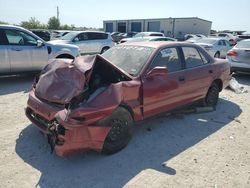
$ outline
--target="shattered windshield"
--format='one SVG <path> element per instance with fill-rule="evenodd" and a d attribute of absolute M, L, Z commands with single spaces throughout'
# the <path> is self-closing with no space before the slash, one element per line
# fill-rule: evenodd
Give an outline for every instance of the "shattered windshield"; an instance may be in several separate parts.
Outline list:
<path fill-rule="evenodd" d="M 102 55 L 103 57 L 123 70 L 133 76 L 137 76 L 147 61 L 154 50 L 154 48 L 150 47 L 137 46 L 119 45 L 110 49 L 103 54 Z"/>

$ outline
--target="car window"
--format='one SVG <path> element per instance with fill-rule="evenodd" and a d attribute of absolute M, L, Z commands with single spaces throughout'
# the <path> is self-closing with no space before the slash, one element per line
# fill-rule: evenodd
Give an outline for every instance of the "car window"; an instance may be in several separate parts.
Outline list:
<path fill-rule="evenodd" d="M 162 50 L 157 54 L 157 55 L 153 62 L 151 66 L 153 68 L 157 66 L 162 66 L 167 67 L 169 72 L 172 72 L 177 71 L 182 69 L 182 65 L 176 48 L 167 48 Z"/>
<path fill-rule="evenodd" d="M 31 46 L 29 45 L 35 46 L 37 43 L 37 39 L 30 35 L 21 31 L 10 30 L 6 30 L 5 33 L 8 40 L 8 43 L 11 45 L 26 45 Z"/>
<path fill-rule="evenodd" d="M 218 45 L 222 45 L 222 41 L 220 39 L 218 42 Z"/>
<path fill-rule="evenodd" d="M 0 29 L 0 45 L 7 45 L 8 44 L 8 40 L 4 31 L 5 30 Z"/>
<path fill-rule="evenodd" d="M 148 35 L 151 36 L 163 36 L 163 34 L 158 33 L 160 34 L 154 33 Z"/>
<path fill-rule="evenodd" d="M 203 64 L 205 64 L 209 63 L 209 58 L 208 60 L 207 56 L 205 56 L 203 52 L 199 50 L 198 50 L 203 62 Z"/>
<path fill-rule="evenodd" d="M 203 61 L 202 58 L 196 48 L 190 47 L 183 47 L 183 52 L 186 64 L 186 68 L 191 68 L 203 65 Z"/>
<path fill-rule="evenodd" d="M 225 40 L 225 42 L 227 46 L 231 46 L 231 44 L 229 43 L 230 42 Z"/>
<path fill-rule="evenodd" d="M 226 46 L 226 44 L 225 40 L 222 40 L 222 45 L 225 46 Z"/>
<path fill-rule="evenodd" d="M 88 34 L 86 33 L 81 33 L 77 35 L 74 39 L 75 42 L 80 41 L 88 40 Z M 65 36 L 66 36 L 66 35 L 65 34 Z"/>
<path fill-rule="evenodd" d="M 99 33 L 92 32 L 88 33 L 89 38 L 87 39 L 92 40 L 103 40 L 108 38 L 108 34 L 104 33 Z"/>

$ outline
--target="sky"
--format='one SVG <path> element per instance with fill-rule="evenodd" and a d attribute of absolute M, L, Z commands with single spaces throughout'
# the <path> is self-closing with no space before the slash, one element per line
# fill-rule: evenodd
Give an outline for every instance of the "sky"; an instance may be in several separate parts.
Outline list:
<path fill-rule="evenodd" d="M 0 0 L 0 21 L 4 21 L 13 24 L 18 24 L 22 21 L 28 21 L 30 17 L 34 17 L 43 23 L 47 23 L 48 19 L 53 16 L 56 16 L 56 7 L 59 6 L 59 17 L 62 24 L 91 27 L 99 28 L 103 27 L 103 20 L 130 19 L 160 18 L 177 17 L 197 17 L 211 21 L 212 21 L 212 29 L 219 30 L 244 30 L 250 33 L 250 0 L 239 0 L 235 1 L 229 0 L 150 0 L 102 0 L 38 0 Z"/>

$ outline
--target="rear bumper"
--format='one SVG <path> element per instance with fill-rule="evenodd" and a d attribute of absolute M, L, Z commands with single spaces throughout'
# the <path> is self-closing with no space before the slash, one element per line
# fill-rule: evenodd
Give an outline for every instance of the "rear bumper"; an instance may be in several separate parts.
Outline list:
<path fill-rule="evenodd" d="M 34 95 L 34 91 L 31 91 L 28 102 L 28 106 L 25 112 L 28 118 L 36 127 L 50 138 L 50 144 L 52 148 L 58 156 L 63 156 L 67 155 L 76 151 L 82 151 L 91 150 L 102 151 L 104 141 L 109 132 L 111 128 L 109 127 L 99 127 L 92 125 L 90 126 L 84 122 L 80 123 L 71 123 L 66 121 L 66 113 L 65 109 L 51 106 L 45 103 L 40 100 Z"/>
<path fill-rule="evenodd" d="M 238 71 L 246 72 L 250 72 L 250 62 L 249 64 L 245 63 L 237 62 L 231 62 L 233 61 L 230 62 L 231 68 L 231 72 Z"/>

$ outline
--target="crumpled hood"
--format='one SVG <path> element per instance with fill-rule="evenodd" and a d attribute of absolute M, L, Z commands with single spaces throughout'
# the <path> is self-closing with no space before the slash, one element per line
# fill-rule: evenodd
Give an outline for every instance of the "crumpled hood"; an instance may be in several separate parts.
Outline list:
<path fill-rule="evenodd" d="M 85 89 L 85 87 L 90 79 L 97 60 L 101 62 L 110 67 L 119 74 L 122 75 L 129 80 L 133 80 L 131 76 L 108 61 L 99 55 L 89 55 L 85 56 L 80 56 L 74 60 L 60 59 L 56 59 L 51 62 L 42 70 L 38 81 L 35 87 L 35 94 L 38 98 L 43 99 L 50 102 L 61 104 L 67 104 L 75 97 L 81 94 Z"/>
<path fill-rule="evenodd" d="M 75 60 L 60 59 L 56 59 L 49 63 L 42 71 L 39 79 L 36 85 L 35 94 L 38 97 L 47 101 L 62 104 L 66 104 L 70 102 L 73 97 L 79 95 L 84 89 L 85 83 L 87 79 L 85 73 L 92 68 L 96 58 L 96 56 L 84 56 L 75 59 Z"/>

